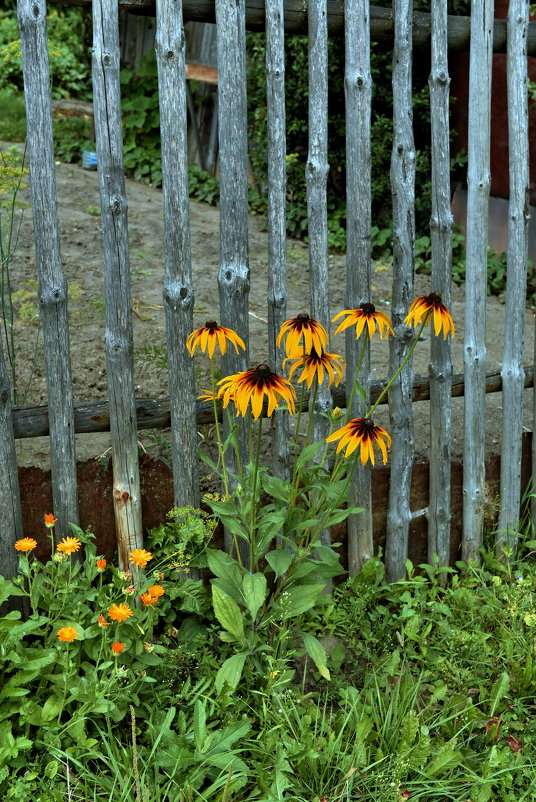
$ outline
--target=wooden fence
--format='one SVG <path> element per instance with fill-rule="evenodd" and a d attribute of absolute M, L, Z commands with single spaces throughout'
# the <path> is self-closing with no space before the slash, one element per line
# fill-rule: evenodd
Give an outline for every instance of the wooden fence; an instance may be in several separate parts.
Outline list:
<path fill-rule="evenodd" d="M 136 401 L 134 389 L 127 203 L 123 173 L 119 70 L 118 4 L 115 0 L 93 0 L 93 85 L 106 293 L 105 341 L 109 394 L 100 422 L 108 420 L 112 438 L 113 488 L 120 564 L 126 566 L 130 549 L 143 545 L 136 425 L 170 425 L 175 505 L 197 504 L 199 489 L 194 368 L 184 344 L 193 327 L 194 299 L 189 228 L 184 19 L 216 21 L 218 38 L 221 261 L 218 276 L 221 321 L 248 339 L 248 157 L 245 40 L 246 27 L 267 32 L 269 289 L 268 294 L 268 336 L 272 368 L 281 370 L 282 355 L 275 336 L 286 315 L 284 31 L 309 34 L 309 151 L 306 169 L 309 219 L 310 311 L 323 321 L 329 321 L 327 211 L 327 36 L 344 34 L 347 149 L 347 308 L 355 308 L 371 299 L 370 229 L 371 107 L 370 34 L 393 39 L 394 134 L 391 175 L 393 195 L 394 269 L 392 317 L 396 335 L 390 343 L 390 371 L 394 371 L 407 354 L 412 335 L 403 322 L 413 296 L 415 160 L 412 126 L 412 50 L 415 41 L 431 47 L 430 97 L 432 125 L 432 286 L 450 303 L 452 214 L 450 209 L 448 48 L 471 47 L 466 298 L 464 361 L 465 422 L 463 558 L 475 557 L 483 536 L 485 394 L 490 385 L 501 385 L 504 399 L 500 542 L 515 545 L 514 526 L 519 517 L 523 387 L 533 376 L 522 364 L 527 252 L 528 169 L 527 52 L 535 52 L 536 35 L 528 21 L 529 0 L 511 0 L 507 23 L 494 21 L 491 0 L 473 0 L 473 20 L 447 17 L 446 0 L 432 0 L 431 15 L 413 13 L 410 0 L 394 0 L 392 11 L 370 7 L 366 0 L 347 0 L 343 3 L 309 0 L 306 13 L 300 0 L 265 0 L 265 6 L 234 0 L 159 0 L 156 4 L 156 46 L 160 100 L 165 242 L 165 277 L 163 288 L 169 359 L 169 402 Z M 14 437 L 46 430 L 50 435 L 54 511 L 60 536 L 69 533 L 68 523 L 78 521 L 74 434 L 87 426 L 87 405 L 73 406 L 69 349 L 66 282 L 62 268 L 56 206 L 45 0 L 18 0 L 28 127 L 28 144 L 39 295 L 48 381 L 48 410 L 12 410 L 5 360 L 0 349 L 0 551 L 6 574 L 15 572 L 14 540 L 23 536 Z M 388 393 L 393 441 L 385 560 L 390 580 L 403 576 L 410 522 L 415 515 L 427 514 L 430 558 L 437 552 L 442 565 L 449 561 L 451 396 L 461 377 L 453 377 L 449 341 L 433 337 L 428 391 L 431 402 L 430 492 L 428 509 L 411 512 L 409 494 L 413 452 L 412 398 L 418 393 L 410 362 Z M 507 308 L 503 363 L 500 378 L 486 375 L 485 328 L 491 65 L 492 49 L 504 49 L 507 40 L 510 159 L 510 194 Z M 367 513 L 350 518 L 348 530 L 349 567 L 352 574 L 373 554 L 371 515 Z M 274 414 L 274 466 L 284 466 L 287 435 L 285 416 Z M 361 471 L 352 488 L 357 504 L 370 511 L 370 469 Z M 325 435 L 322 413 L 332 406 L 332 393 L 320 392 L 314 409 L 316 437 Z M 230 350 L 223 359 L 224 374 L 247 368 L 247 355 Z M 356 339 L 348 333 L 346 351 L 350 377 L 357 363 Z M 372 396 L 379 390 L 370 380 L 370 355 L 364 355 L 365 391 Z M 119 6 L 155 13 L 150 0 L 131 0 Z M 363 407 L 355 400 L 353 412 L 359 414 Z"/>

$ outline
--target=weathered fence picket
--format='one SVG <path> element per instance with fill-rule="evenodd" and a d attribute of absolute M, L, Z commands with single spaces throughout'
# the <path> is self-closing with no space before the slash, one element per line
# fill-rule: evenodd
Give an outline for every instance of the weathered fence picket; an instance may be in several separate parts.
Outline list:
<path fill-rule="evenodd" d="M 413 297 L 414 206 L 415 158 L 412 123 L 412 0 L 395 0 L 395 40 L 393 54 L 393 142 L 391 168 L 391 180 L 393 204 L 393 277 L 392 320 L 395 337 L 390 339 L 389 375 L 393 376 L 407 356 L 414 337 L 413 331 L 407 328 L 404 321 Z M 387 518 L 385 562 L 387 576 L 391 581 L 400 579 L 404 574 L 411 515 L 410 504 L 410 487 L 414 448 L 413 420 L 411 397 L 413 373 L 410 359 L 389 391 L 390 431 L 392 439 L 391 474 L 397 480 L 390 483 Z"/>
<path fill-rule="evenodd" d="M 18 558 L 12 547 L 14 541 L 23 537 L 23 533 L 21 507 L 11 401 L 11 387 L 5 359 L 2 339 L 0 336 L 0 509 L 2 513 L 0 517 L 0 555 L 2 559 L 3 570 L 8 577 L 16 574 L 18 565 Z"/>
<path fill-rule="evenodd" d="M 529 198 L 530 194 L 528 126 L 528 98 L 526 44 L 529 9 L 529 0 L 510 0 L 508 15 L 507 77 L 509 154 L 509 195 L 508 263 L 503 363 L 502 368 L 503 390 L 503 408 L 506 412 L 503 417 L 501 460 L 501 503 L 498 540 L 499 550 L 504 544 L 514 549 L 518 540 L 514 529 L 519 519 L 519 501 L 521 493 L 521 466 L 523 417 L 523 355 L 528 249 Z"/>
<path fill-rule="evenodd" d="M 113 497 L 120 567 L 125 570 L 129 567 L 129 552 L 142 546 L 143 541 L 133 365 L 133 344 L 130 267 L 127 212 L 127 202 L 124 179 L 119 70 L 119 33 L 117 8 L 105 0 L 93 0 L 93 81 L 94 113 L 103 240 L 104 285 L 106 306 L 105 343 L 108 387 L 110 402 L 110 423 L 113 471 Z"/>
<path fill-rule="evenodd" d="M 345 0 L 345 17 L 354 23 L 345 27 L 346 176 L 346 228 L 347 238 L 346 261 L 346 308 L 355 309 L 374 301 L 371 295 L 371 119 L 372 81 L 370 65 L 370 39 L 369 4 L 364 0 Z M 350 489 L 355 505 L 363 508 L 363 513 L 348 517 L 347 530 L 348 567 L 351 575 L 357 574 L 362 566 L 374 554 L 371 494 L 371 470 L 368 464 L 354 473 Z M 347 404 L 351 403 L 350 418 L 361 417 L 366 413 L 365 405 L 357 393 L 352 393 L 352 378 L 357 370 L 362 344 L 356 340 L 354 326 L 346 330 L 345 347 L 347 370 Z M 370 401 L 370 344 L 367 340 L 358 378 L 364 390 L 367 406 Z"/>
<path fill-rule="evenodd" d="M 463 519 L 464 525 L 463 560 L 475 558 L 482 543 L 485 493 L 485 367 L 486 353 L 485 330 L 487 275 L 488 221 L 488 204 L 490 185 L 490 124 L 493 0 L 473 0 L 472 11 L 469 88 L 468 158 L 467 185 L 466 285 L 464 359 L 466 386 L 464 416 L 464 473 L 463 484 L 464 496 Z"/>
<path fill-rule="evenodd" d="M 57 518 L 57 535 L 66 536 L 71 532 L 69 522 L 78 523 L 78 510 L 75 441 L 73 418 L 73 395 L 70 358 L 67 304 L 67 284 L 61 261 L 59 227 L 56 200 L 55 166 L 53 142 L 45 0 L 19 0 L 17 8 L 22 50 L 27 127 L 27 150 L 29 163 L 39 302 L 45 353 L 50 434 L 50 454 L 54 511 Z"/>
<path fill-rule="evenodd" d="M 449 84 L 447 38 L 447 0 L 432 0 L 432 23 L 431 74 L 429 80 L 430 96 L 432 162 L 432 204 L 431 227 L 432 257 L 432 289 L 442 296 L 444 304 L 450 309 L 451 295 L 452 242 L 453 218 L 451 209 L 450 174 Z M 428 559 L 431 564 L 437 554 L 440 566 L 449 565 L 450 553 L 451 494 L 450 489 L 451 457 L 451 390 L 452 370 L 450 338 L 431 337 L 430 379 L 431 403 L 430 483 L 427 515 L 428 529 Z"/>
<path fill-rule="evenodd" d="M 199 472 L 197 454 L 197 430 L 195 414 L 196 397 L 194 364 L 186 349 L 186 339 L 193 329 L 194 292 L 191 262 L 187 151 L 188 147 L 185 82 L 185 41 L 182 18 L 182 0 L 162 0 L 157 7 L 157 25 L 155 45 L 158 69 L 163 186 L 165 279 L 163 297 L 166 317 L 171 425 L 171 449 L 174 483 L 174 504 L 179 507 L 199 503 Z"/>

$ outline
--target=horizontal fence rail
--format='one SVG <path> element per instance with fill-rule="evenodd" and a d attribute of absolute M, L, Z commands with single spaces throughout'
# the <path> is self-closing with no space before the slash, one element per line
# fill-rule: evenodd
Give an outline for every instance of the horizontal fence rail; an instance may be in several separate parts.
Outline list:
<path fill-rule="evenodd" d="M 372 5 L 370 9 L 370 31 L 372 40 L 392 43 L 394 38 L 394 10 Z M 285 32 L 289 34 L 306 34 L 308 26 L 307 4 L 300 0 L 286 0 L 284 11 Z M 470 38 L 470 17 L 448 15 L 448 50 L 469 50 Z M 215 0 L 184 0 L 183 5 L 184 21 L 216 22 Z M 413 47 L 428 48 L 431 43 L 431 13 L 413 11 L 412 15 L 413 27 Z M 246 29 L 253 31 L 265 31 L 265 3 L 261 0 L 247 0 L 246 5 Z M 327 2 L 327 22 L 329 36 L 344 36 L 344 13 L 343 4 L 333 0 Z M 119 8 L 140 15 L 155 16 L 156 0 L 119 0 Z M 507 49 L 507 20 L 495 20 L 493 28 L 493 51 L 505 53 Z M 528 24 L 527 55 L 536 55 L 536 21 Z M 91 0 L 61 0 L 60 5 L 82 6 L 91 5 Z"/>

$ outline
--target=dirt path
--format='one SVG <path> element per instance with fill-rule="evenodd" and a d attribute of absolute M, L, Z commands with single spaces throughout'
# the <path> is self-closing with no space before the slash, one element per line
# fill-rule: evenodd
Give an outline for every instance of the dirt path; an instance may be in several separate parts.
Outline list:
<path fill-rule="evenodd" d="M 104 350 L 104 297 L 97 174 L 72 165 L 57 164 L 57 191 L 61 230 L 61 253 L 69 286 L 72 366 L 75 402 L 107 398 Z M 163 220 L 161 191 L 127 180 L 136 373 L 136 392 L 139 397 L 165 397 L 168 393 L 165 373 L 158 369 L 158 358 L 143 356 L 143 349 L 158 347 L 163 355 L 166 341 L 162 296 L 163 276 Z M 29 384 L 24 404 L 47 402 L 46 379 L 41 345 L 34 360 L 37 303 L 31 208 L 24 212 L 17 251 L 12 267 L 17 313 L 16 331 L 20 389 Z M 207 319 L 218 318 L 217 281 L 219 254 L 219 211 L 214 207 L 191 201 L 191 239 L 195 294 L 195 325 L 203 325 Z M 251 216 L 249 245 L 251 277 L 250 308 L 251 365 L 267 360 L 266 320 L 267 314 L 267 233 L 261 230 L 258 219 Z M 305 243 L 288 240 L 288 316 L 307 310 L 309 291 L 308 251 Z M 502 359 L 504 305 L 498 298 L 487 299 L 487 370 L 499 368 Z M 487 395 L 487 453 L 497 453 L 500 449 L 502 394 Z M 452 310 L 457 329 L 452 351 L 455 372 L 463 372 L 463 330 L 464 292 L 454 286 Z M 333 315 L 344 307 L 345 256 L 333 255 L 331 259 L 330 303 Z M 393 269 L 375 264 L 373 271 L 373 302 L 389 314 Z M 19 464 L 48 467 L 48 438 L 19 441 Z M 417 458 L 427 458 L 429 436 L 429 403 L 414 404 Z M 80 460 L 95 457 L 109 446 L 109 435 L 77 435 L 77 453 Z M 454 399 L 453 455 L 459 458 L 463 451 L 463 399 Z M 387 343 L 374 340 L 373 354 L 374 378 L 382 379 L 386 375 Z M 529 311 L 525 328 L 524 363 L 533 362 L 534 320 Z M 429 341 L 419 344 L 414 361 L 415 373 L 428 373 Z M 158 451 L 161 433 L 142 432 L 140 437 L 146 446 Z M 531 429 L 532 389 L 525 391 L 525 424 Z M 429 291 L 429 278 L 416 276 L 416 295 Z M 331 341 L 331 351 L 343 354 L 344 336 L 339 335 Z M 203 375 L 205 364 L 202 356 L 197 358 L 198 376 Z M 378 421 L 388 425 L 384 411 L 377 416 Z M 28 190 L 20 198 L 29 203 Z"/>

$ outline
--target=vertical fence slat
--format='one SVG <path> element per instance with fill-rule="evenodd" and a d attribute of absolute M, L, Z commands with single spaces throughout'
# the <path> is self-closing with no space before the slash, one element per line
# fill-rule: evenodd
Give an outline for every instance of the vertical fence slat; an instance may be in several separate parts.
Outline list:
<path fill-rule="evenodd" d="M 55 164 L 54 160 L 46 20 L 46 3 L 42 0 L 18 0 L 18 17 L 21 36 L 27 128 L 27 138 L 40 312 L 42 324 L 47 376 L 48 407 L 50 434 L 50 451 L 54 513 L 58 520 L 56 534 L 63 537 L 70 534 L 69 522 L 78 523 L 78 510 L 75 445 L 67 302 L 67 283 L 62 267 L 56 197 Z"/>
<path fill-rule="evenodd" d="M 306 166 L 311 311 L 311 315 L 318 320 L 329 330 L 329 294 L 327 204 L 328 146 L 328 41 L 326 0 L 311 0 L 308 7 L 309 66 L 309 92 L 308 117 L 309 129 L 308 156 Z M 332 403 L 329 387 L 325 384 L 318 387 L 314 407 L 310 409 L 313 419 L 312 433 L 314 441 L 319 441 L 329 434 L 329 421 L 321 415 L 330 411 Z M 321 542 L 330 543 L 330 532 L 328 528 L 321 533 Z"/>
<path fill-rule="evenodd" d="M 394 0 L 395 37 L 393 55 L 393 144 L 391 166 L 391 180 L 393 204 L 393 246 L 394 268 L 392 310 L 392 322 L 396 336 L 390 340 L 389 375 L 394 374 L 406 356 L 415 335 L 403 324 L 413 295 L 414 208 L 415 156 L 412 123 L 412 0 Z M 414 448 L 412 401 L 413 370 L 410 360 L 389 391 L 390 422 L 392 441 L 389 497 L 388 502 L 385 561 L 387 578 L 392 581 L 402 578 L 406 559 L 410 518 L 410 488 Z"/>
<path fill-rule="evenodd" d="M 143 544 L 133 368 L 133 343 L 127 209 L 123 163 L 119 68 L 118 8 L 116 4 L 107 0 L 93 0 L 93 76 L 94 110 L 103 239 L 104 282 L 106 306 L 106 320 L 105 341 L 108 387 L 110 402 L 110 423 L 113 469 L 113 497 L 120 567 L 124 569 L 129 565 L 129 552 Z"/>
<path fill-rule="evenodd" d="M 284 35 L 284 0 L 266 0 L 266 56 L 268 159 L 268 346 L 270 367 L 277 372 L 281 373 L 284 350 L 276 346 L 276 339 L 280 328 L 286 318 L 287 277 L 286 268 L 286 133 Z M 289 428 L 288 414 L 283 410 L 276 410 L 272 416 L 273 436 L 273 467 L 275 475 L 286 479 L 289 475 L 289 457 L 288 450 Z"/>
<path fill-rule="evenodd" d="M 462 556 L 464 560 L 475 559 L 483 538 L 483 515 L 485 484 L 485 383 L 486 355 L 485 332 L 488 231 L 488 205 L 490 185 L 490 126 L 493 0 L 473 0 L 471 19 L 468 137 L 466 271 L 465 335 L 464 342 L 465 392 L 464 421 L 463 526 Z"/>
<path fill-rule="evenodd" d="M 453 219 L 450 200 L 450 174 L 449 85 L 447 37 L 447 0 L 432 0 L 431 72 L 429 81 L 430 95 L 432 162 L 432 213 L 431 220 L 432 264 L 432 286 L 434 291 L 440 293 L 446 306 L 450 309 L 451 297 L 451 276 Z M 451 512 L 450 503 L 451 442 L 451 392 L 452 370 L 450 338 L 432 336 L 431 340 L 430 381 L 430 405 L 431 427 L 430 460 L 430 483 L 428 513 L 428 561 L 432 564 L 437 553 L 440 565 L 449 565 Z"/>
<path fill-rule="evenodd" d="M 220 169 L 220 267 L 218 275 L 221 320 L 222 324 L 236 330 L 249 348 L 249 331 L 248 308 L 250 278 L 248 259 L 248 158 L 245 45 L 245 0 L 216 0 L 218 76 L 218 110 Z M 225 375 L 245 370 L 247 366 L 247 355 L 242 351 L 238 354 L 230 347 L 221 359 Z M 247 462 L 246 426 L 241 428 L 238 443 L 242 464 Z M 235 470 L 233 450 L 228 449 L 228 467 Z M 225 532 L 225 546 L 229 552 L 232 547 L 232 538 Z"/>
<path fill-rule="evenodd" d="M 526 289 L 527 273 L 529 205 L 530 192 L 528 126 L 527 60 L 526 48 L 529 6 L 528 0 L 510 0 L 508 15 L 507 76 L 509 153 L 509 193 L 508 264 L 503 362 L 502 368 L 503 418 L 501 461 L 501 505 L 499 519 L 498 547 L 505 545 L 515 549 L 516 537 L 513 531 L 519 520 L 519 505 L 521 490 L 521 472 L 524 380 L 523 355 Z"/>
<path fill-rule="evenodd" d="M 11 388 L 4 353 L 2 338 L 0 334 L 0 511 L 0 553 L 2 560 L 1 574 L 6 577 L 11 577 L 17 575 L 18 557 L 13 545 L 16 540 L 23 537 L 22 521 L 15 441 L 14 437 L 11 398 Z"/>
<path fill-rule="evenodd" d="M 182 0 L 162 0 L 156 5 L 157 23 L 155 46 L 158 70 L 163 187 L 165 279 L 163 293 L 167 332 L 171 429 L 171 447 L 174 483 L 174 504 L 179 507 L 199 503 L 199 474 L 197 453 L 196 396 L 194 364 L 186 349 L 185 339 L 193 329 L 194 294 L 191 259 L 188 180 L 186 95 L 185 88 L 185 42 L 182 14 Z"/>
<path fill-rule="evenodd" d="M 371 294 L 371 116 L 372 82 L 370 66 L 370 32 L 369 3 L 364 0 L 345 0 L 345 50 L 346 56 L 345 75 L 346 127 L 346 225 L 347 239 L 346 262 L 346 308 L 353 309 L 373 300 Z M 364 509 L 362 514 L 349 516 L 347 524 L 348 564 L 350 576 L 357 574 L 364 563 L 373 556 L 373 540 L 370 466 L 356 469 L 351 486 L 354 503 Z M 348 403 L 362 345 L 356 341 L 354 326 L 346 331 L 347 401 Z M 370 348 L 367 343 L 359 379 L 365 391 L 368 405 L 370 397 Z M 355 393 L 350 417 L 362 416 L 366 410 Z"/>

